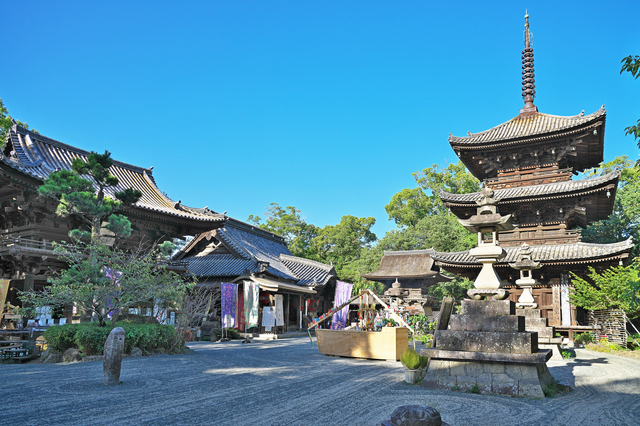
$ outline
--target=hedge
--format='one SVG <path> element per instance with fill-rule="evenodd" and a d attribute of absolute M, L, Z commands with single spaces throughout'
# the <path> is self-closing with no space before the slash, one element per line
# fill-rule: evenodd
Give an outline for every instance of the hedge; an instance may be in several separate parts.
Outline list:
<path fill-rule="evenodd" d="M 69 324 L 49 327 L 44 331 L 44 337 L 52 350 L 60 353 L 69 348 L 77 348 L 85 355 L 101 355 L 107 338 L 114 327 L 122 327 L 125 331 L 125 342 L 124 353 L 130 353 L 134 347 L 140 348 L 144 354 L 164 352 L 169 352 L 176 348 L 181 350 L 182 344 L 175 345 L 178 339 L 174 327 L 169 325 L 147 324 L 133 324 L 126 322 L 119 322 L 114 325 L 110 324 L 102 328 L 96 323 Z"/>

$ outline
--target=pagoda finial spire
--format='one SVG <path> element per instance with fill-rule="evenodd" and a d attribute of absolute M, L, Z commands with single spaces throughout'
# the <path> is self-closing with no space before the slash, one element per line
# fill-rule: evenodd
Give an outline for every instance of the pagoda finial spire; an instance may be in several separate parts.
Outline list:
<path fill-rule="evenodd" d="M 535 84 L 534 63 L 532 43 L 532 36 L 529 30 L 529 16 L 527 12 L 525 12 L 525 20 L 524 41 L 525 47 L 522 53 L 523 84 L 522 88 L 523 90 L 522 95 L 525 103 L 524 107 L 521 111 L 521 113 L 530 114 L 538 111 L 533 102 L 535 95 Z"/>

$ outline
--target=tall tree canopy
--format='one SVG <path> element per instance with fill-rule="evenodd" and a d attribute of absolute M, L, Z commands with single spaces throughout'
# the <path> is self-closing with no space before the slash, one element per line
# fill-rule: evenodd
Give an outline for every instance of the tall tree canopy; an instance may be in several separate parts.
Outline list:
<path fill-rule="evenodd" d="M 640 56 L 638 55 L 634 56 L 630 55 L 622 59 L 622 65 L 620 73 L 629 72 L 636 80 L 640 75 Z M 625 128 L 625 135 L 633 135 L 638 142 L 638 146 L 640 149 L 640 119 L 638 119 L 637 124 L 629 127 Z"/>
<path fill-rule="evenodd" d="M 582 233 L 584 242 L 605 243 L 614 243 L 632 237 L 637 244 L 640 240 L 640 167 L 636 165 L 626 156 L 620 156 L 609 162 L 603 163 L 597 168 L 587 170 L 584 174 L 590 177 L 602 176 L 616 169 L 620 169 L 621 173 L 613 211 L 608 219 L 595 222 L 589 225 Z M 640 252 L 638 244 L 635 245 L 633 255 L 638 256 Z"/>
<path fill-rule="evenodd" d="M 271 203 L 264 213 L 266 218 L 264 223 L 261 223 L 262 218 L 258 216 L 250 215 L 247 221 L 261 228 L 279 235 L 285 238 L 289 249 L 294 255 L 302 257 L 308 257 L 313 255 L 311 247 L 312 241 L 318 234 L 318 228 L 311 224 L 307 224 L 300 210 L 292 206 L 282 207 L 276 203 Z"/>

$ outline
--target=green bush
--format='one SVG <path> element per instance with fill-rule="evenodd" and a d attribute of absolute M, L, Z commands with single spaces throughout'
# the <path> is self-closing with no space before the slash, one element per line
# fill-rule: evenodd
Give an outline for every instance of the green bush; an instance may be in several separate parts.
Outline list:
<path fill-rule="evenodd" d="M 600 343 L 591 343 L 586 345 L 586 348 L 592 350 L 601 352 L 605 352 L 609 353 L 619 351 L 624 349 L 614 343 L 610 343 L 605 339 L 601 339 Z"/>
<path fill-rule="evenodd" d="M 176 334 L 175 330 L 172 326 L 155 324 L 134 324 L 127 322 L 122 322 L 100 328 L 97 323 L 69 324 L 59 326 L 49 327 L 45 332 L 45 338 L 49 346 L 56 352 L 61 352 L 72 347 L 78 348 L 85 355 L 99 355 L 103 353 L 104 345 L 108 336 L 114 327 L 122 327 L 125 332 L 125 340 L 124 353 L 131 353 L 134 347 L 140 348 L 146 354 L 171 351 L 175 342 Z"/>
<path fill-rule="evenodd" d="M 64 324 L 66 325 L 49 327 L 45 331 L 43 335 L 50 349 L 55 352 L 60 353 L 64 352 L 65 350 L 76 346 L 75 341 L 75 335 L 77 328 L 75 324 Z"/>
<path fill-rule="evenodd" d="M 593 342 L 594 338 L 593 334 L 589 333 L 582 333 L 580 334 L 576 334 L 574 337 L 574 343 L 577 344 L 585 344 L 585 345 Z"/>
<path fill-rule="evenodd" d="M 401 354 L 401 362 L 407 369 L 411 370 L 415 370 L 420 368 L 421 362 L 420 356 L 418 352 L 412 348 L 408 348 Z"/>

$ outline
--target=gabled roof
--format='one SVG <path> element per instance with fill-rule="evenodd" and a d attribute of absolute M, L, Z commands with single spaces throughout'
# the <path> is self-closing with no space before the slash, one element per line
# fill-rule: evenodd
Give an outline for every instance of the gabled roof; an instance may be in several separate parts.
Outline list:
<path fill-rule="evenodd" d="M 438 274 L 438 270 L 433 270 L 434 262 L 432 256 L 437 252 L 431 248 L 427 250 L 395 251 L 385 251 L 379 266 L 376 271 L 361 275 L 365 278 L 373 280 L 380 279 L 421 278 L 432 277 Z"/>
<path fill-rule="evenodd" d="M 614 256 L 618 256 L 631 251 L 634 245 L 633 240 L 630 238 L 622 242 L 607 244 L 585 243 L 581 242 L 570 244 L 546 245 L 538 245 L 530 246 L 532 251 L 531 259 L 547 265 L 562 264 L 592 263 L 609 259 Z M 448 253 L 444 252 L 436 252 L 433 257 L 441 266 L 474 267 L 482 267 L 481 263 L 469 254 L 469 251 Z M 520 247 L 503 247 L 508 255 L 495 264 L 496 267 L 508 267 L 510 263 L 517 262 L 520 252 Z"/>
<path fill-rule="evenodd" d="M 597 111 L 588 115 L 584 115 L 584 111 L 580 114 L 573 116 L 560 116 L 547 114 L 536 112 L 532 114 L 521 114 L 506 122 L 490 129 L 479 133 L 470 133 L 465 137 L 449 136 L 449 141 L 452 146 L 463 145 L 478 145 L 503 144 L 524 139 L 535 138 L 554 135 L 558 133 L 584 127 L 597 121 L 606 115 L 606 111 L 604 105 Z"/>
<path fill-rule="evenodd" d="M 616 184 L 622 171 L 617 170 L 600 177 L 578 180 L 574 180 L 545 184 L 498 189 L 494 191 L 494 198 L 499 200 L 498 205 L 510 202 L 516 202 L 519 200 L 544 197 L 546 199 L 562 198 L 568 196 L 578 193 L 582 194 L 586 191 L 601 188 L 609 184 Z M 465 204 L 470 204 L 477 208 L 476 201 L 481 200 L 481 193 L 477 192 L 462 194 L 454 194 L 443 191 L 439 194 L 442 200 L 446 203 Z"/>
<path fill-rule="evenodd" d="M 8 157 L 0 151 L 0 162 L 14 170 L 42 182 L 53 172 L 64 169 L 70 170 L 73 159 L 78 158 L 87 159 L 90 152 L 74 147 L 32 132 L 14 124 L 8 135 L 8 141 L 13 149 L 13 154 Z M 156 212 L 171 217 L 206 223 L 221 223 L 225 221 L 226 217 L 207 208 L 201 209 L 190 208 L 168 198 L 158 188 L 152 175 L 152 169 L 143 168 L 114 160 L 114 164 L 109 171 L 119 179 L 118 185 L 105 191 L 106 195 L 115 198 L 114 194 L 126 188 L 139 189 L 142 193 L 140 200 L 128 209 Z"/>
<path fill-rule="evenodd" d="M 188 270 L 197 275 L 203 277 L 231 277 L 251 273 L 266 272 L 272 276 L 293 281 L 303 286 L 325 285 L 332 278 L 337 275 L 333 266 L 295 256 L 288 250 L 285 240 L 280 236 L 243 222 L 229 218 L 223 227 L 201 234 L 189 242 L 174 258 L 186 262 Z M 224 245 L 225 251 L 216 253 L 216 249 L 206 247 L 201 250 L 199 243 L 204 240 L 211 240 L 214 238 Z"/>

